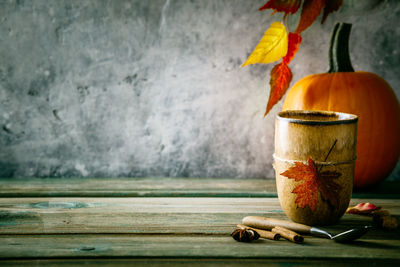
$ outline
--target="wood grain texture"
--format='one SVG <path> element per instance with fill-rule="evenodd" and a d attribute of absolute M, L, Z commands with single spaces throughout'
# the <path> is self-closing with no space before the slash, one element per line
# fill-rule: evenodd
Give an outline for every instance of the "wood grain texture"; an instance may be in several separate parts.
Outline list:
<path fill-rule="evenodd" d="M 138 259 L 132 258 L 122 258 L 92 259 L 88 258 L 76 259 L 62 259 L 51 259 L 29 260 L 17 259 L 19 260 L 5 260 L 1 261 L 1 266 L 63 266 L 61 267 L 76 266 L 94 267 L 103 266 L 174 266 L 181 266 L 213 266 L 232 266 L 236 267 L 251 266 L 280 266 L 284 267 L 291 266 L 333 266 L 353 266 L 365 266 L 369 265 L 374 266 L 396 266 L 399 262 L 395 260 L 373 259 L 327 259 L 310 260 L 300 259 L 239 259 L 235 258 L 223 259 L 205 259 L 201 258 L 191 259 L 152 258 L 142 258 Z"/>
<path fill-rule="evenodd" d="M 74 259 L 67 258 L 55 259 L 14 259 L 1 261 L 1 266 L 63 266 L 61 267 L 76 266 L 94 267 L 103 266 L 173 266 L 200 266 L 204 267 L 213 266 L 232 266 L 236 267 L 251 266 L 277 266 L 281 267 L 294 266 L 302 267 L 300 266 L 327 266 L 331 267 L 338 266 L 386 266 L 397 266 L 400 261 L 391 259 L 381 259 L 377 258 L 373 259 L 330 259 L 314 259 L 288 258 L 290 259 L 280 258 L 275 259 L 267 258 L 253 259 L 231 258 L 222 259 L 190 258 L 181 259 L 171 258 L 86 258 Z"/>
<path fill-rule="evenodd" d="M 60 178 L 10 179 L 0 178 L 0 197 L 277 197 L 275 179 L 225 179 L 203 178 L 163 178 Z M 353 198 L 380 198 L 391 199 L 400 198 L 400 182 L 385 182 L 368 189 L 361 191 L 353 192 Z"/>
<path fill-rule="evenodd" d="M 261 216 L 283 219 L 287 219 L 281 209 L 277 198 L 0 198 L 0 234 L 66 234 L 101 233 L 122 233 L 165 234 L 169 233 L 182 234 L 229 234 L 236 225 L 241 222 L 243 217 L 250 215 Z M 328 228 L 332 230 L 339 230 L 358 225 L 371 223 L 371 217 L 355 215 L 345 215 L 337 226 Z M 400 200 L 393 200 L 371 199 L 370 201 L 389 210 L 395 216 L 400 215 Z M 364 199 L 353 199 L 352 204 L 368 201 Z"/>
<path fill-rule="evenodd" d="M 0 179 L 0 197 L 77 197 L 81 196 L 86 197 L 276 197 L 275 179 L 224 179 L 202 178 L 90 178 L 86 179 L 80 178 L 40 179 L 3 179 Z"/>
<path fill-rule="evenodd" d="M 241 243 L 234 240 L 229 236 L 201 235 L 122 235 L 115 234 L 111 235 L 98 234 L 100 235 L 50 235 L 10 236 L 6 235 L 0 236 L 0 258 L 34 258 L 38 257 L 49 258 L 64 258 L 83 257 L 87 258 L 108 257 L 144 257 L 153 258 L 157 257 L 194 258 L 241 258 L 300 259 L 316 259 L 320 258 L 331 259 L 371 259 L 378 258 L 383 259 L 400 260 L 400 240 L 391 240 L 390 244 L 385 240 L 373 238 L 367 236 L 354 243 L 345 245 L 321 238 L 306 237 L 304 244 L 295 244 L 285 240 L 275 241 L 261 239 L 252 243 Z"/>
<path fill-rule="evenodd" d="M 21 182 L 15 183 L 3 180 L 0 183 L 5 192 L 19 192 L 23 197 L 0 197 L 0 266 L 8 265 L 12 266 L 42 264 L 49 266 L 100 265 L 113 265 L 136 264 L 154 266 L 164 265 L 164 261 L 170 266 L 183 265 L 235 265 L 239 262 L 251 266 L 267 263 L 282 266 L 294 264 L 301 265 L 326 265 L 327 262 L 361 264 L 400 265 L 400 230 L 392 231 L 373 229 L 360 239 L 350 244 L 339 244 L 326 239 L 305 236 L 305 243 L 300 245 L 283 240 L 279 241 L 262 240 L 249 244 L 236 242 L 230 237 L 230 233 L 245 215 L 263 216 L 287 220 L 276 197 L 254 197 L 244 197 L 240 188 L 255 192 L 265 181 L 254 186 L 242 180 L 237 185 L 234 180 L 205 183 L 202 190 L 202 180 L 192 184 L 179 184 L 180 179 L 172 179 L 171 186 L 166 183 L 154 184 L 154 192 L 150 193 L 152 185 L 147 181 L 137 182 L 125 181 L 125 187 L 99 179 L 69 185 L 63 180 L 52 180 L 48 183 L 41 179 L 34 183 L 18 187 Z M 371 217 L 356 215 L 344 215 L 339 224 L 323 228 L 335 234 L 352 227 L 371 224 Z M 369 198 L 352 198 L 351 205 L 363 202 L 370 202 L 389 210 L 396 218 L 400 219 L 400 199 L 373 198 L 371 194 Z M 186 186 L 202 197 L 178 197 L 174 194 L 180 189 L 184 194 Z M 146 194 L 154 194 L 158 197 L 141 196 L 129 197 L 125 194 L 131 191 L 139 193 L 142 188 Z M 111 196 L 114 190 L 119 197 L 91 197 L 107 189 Z M 52 197 L 29 197 L 29 194 L 46 194 L 46 190 L 51 190 Z M 68 192 L 78 197 L 56 197 Z M 269 193 L 274 184 L 270 183 L 263 192 Z M 211 192 L 217 192 L 218 197 L 206 197 Z M 223 197 L 225 194 L 236 194 L 241 197 Z"/>
<path fill-rule="evenodd" d="M 283 217 L 277 198 L 0 198 L 0 215 L 1 221 L 0 233 L 30 234 L 47 233 L 203 233 L 207 234 L 214 233 L 228 233 L 236 224 L 241 222 L 243 214 L 251 213 L 258 214 L 275 214 Z"/>

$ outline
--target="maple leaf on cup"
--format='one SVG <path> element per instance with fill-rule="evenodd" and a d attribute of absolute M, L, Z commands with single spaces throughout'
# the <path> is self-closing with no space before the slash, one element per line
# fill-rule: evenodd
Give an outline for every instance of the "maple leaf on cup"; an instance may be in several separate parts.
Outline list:
<path fill-rule="evenodd" d="M 296 186 L 292 192 L 298 195 L 295 202 L 299 208 L 305 208 L 307 205 L 313 212 L 316 209 L 318 201 L 318 192 L 321 194 L 322 198 L 330 203 L 333 207 L 337 209 L 339 205 L 339 200 L 337 196 L 342 187 L 334 181 L 341 176 L 341 173 L 334 171 L 325 171 L 321 172 L 317 167 L 314 161 L 310 157 L 306 164 L 299 162 L 295 162 L 295 166 L 291 167 L 280 175 L 299 182 L 303 181 L 304 182 Z"/>

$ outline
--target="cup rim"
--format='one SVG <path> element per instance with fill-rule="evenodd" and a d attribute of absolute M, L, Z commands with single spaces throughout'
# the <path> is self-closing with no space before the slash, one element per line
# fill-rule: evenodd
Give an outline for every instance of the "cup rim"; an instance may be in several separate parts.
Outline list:
<path fill-rule="evenodd" d="M 343 124 L 356 123 L 358 120 L 358 116 L 353 114 L 346 113 L 340 112 L 327 111 L 315 110 L 285 110 L 287 111 L 282 111 L 277 114 L 276 118 L 279 120 L 286 121 L 292 123 L 304 124 L 309 125 L 328 125 Z M 293 119 L 294 115 L 306 115 L 325 116 L 329 117 L 336 116 L 338 119 L 330 120 L 306 119 L 294 118 Z"/>

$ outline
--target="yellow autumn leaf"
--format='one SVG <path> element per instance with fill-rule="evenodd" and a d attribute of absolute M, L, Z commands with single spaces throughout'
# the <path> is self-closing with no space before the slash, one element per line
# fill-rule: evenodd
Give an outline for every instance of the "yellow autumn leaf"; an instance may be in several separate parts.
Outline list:
<path fill-rule="evenodd" d="M 241 67 L 252 64 L 259 63 L 267 64 L 278 60 L 287 54 L 288 46 L 288 38 L 286 30 L 284 25 L 280 22 L 274 22 L 266 32 L 252 53 Z"/>

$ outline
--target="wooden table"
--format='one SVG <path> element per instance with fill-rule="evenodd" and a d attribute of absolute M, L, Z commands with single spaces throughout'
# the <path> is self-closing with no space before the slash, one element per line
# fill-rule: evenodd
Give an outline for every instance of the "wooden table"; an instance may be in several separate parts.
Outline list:
<path fill-rule="evenodd" d="M 218 265 L 253 266 L 268 263 L 272 265 L 326 265 L 365 265 L 400 266 L 400 230 L 388 231 L 373 229 L 360 239 L 348 244 L 340 244 L 327 239 L 305 236 L 305 244 L 295 244 L 285 240 L 275 241 L 261 240 L 251 243 L 238 243 L 229 236 L 231 232 L 244 216 L 253 215 L 286 218 L 280 207 L 276 193 L 274 180 L 245 179 L 177 179 L 163 178 L 125 179 L 0 179 L 0 266 L 11 265 L 15 266 L 39 264 L 48 266 L 59 265 L 65 266 L 78 265 L 92 266 L 137 264 L 153 266 Z M 361 202 L 371 202 L 388 210 L 400 220 L 400 182 L 387 182 L 371 191 L 354 193 L 351 205 Z M 356 226 L 370 224 L 372 218 L 358 215 L 345 215 L 338 225 L 324 228 L 334 233 Z"/>

